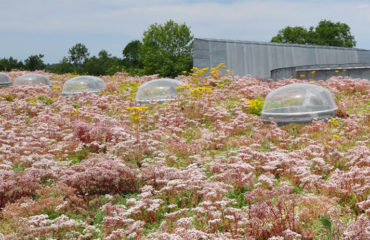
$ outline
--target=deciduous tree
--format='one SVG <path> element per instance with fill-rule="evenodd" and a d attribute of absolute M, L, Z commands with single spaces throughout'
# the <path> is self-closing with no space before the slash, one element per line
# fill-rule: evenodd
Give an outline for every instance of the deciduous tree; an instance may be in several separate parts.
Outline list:
<path fill-rule="evenodd" d="M 171 20 L 169 20 L 164 25 L 156 24 L 150 25 L 143 35 L 143 44 L 141 50 L 143 58 L 144 70 L 144 74 L 153 74 L 158 73 L 162 76 L 175 77 L 185 70 L 189 70 L 192 66 L 192 57 L 193 35 L 192 35 L 189 27 L 184 24 L 178 24 Z"/>
<path fill-rule="evenodd" d="M 89 54 L 87 47 L 83 44 L 82 43 L 78 43 L 68 50 L 69 56 L 68 58 L 73 65 L 76 66 L 81 66 L 87 58 L 88 58 Z"/>
<path fill-rule="evenodd" d="M 350 28 L 347 24 L 338 22 L 335 23 L 328 20 L 321 20 L 316 27 L 310 27 L 308 31 L 306 28 L 300 26 L 292 27 L 289 26 L 279 31 L 277 35 L 272 38 L 271 42 L 288 43 L 306 44 L 321 45 L 329 46 L 348 47 L 355 47 L 356 43 L 355 39 L 353 35 L 351 35 Z"/>
<path fill-rule="evenodd" d="M 25 65 L 24 63 L 26 69 L 31 71 L 44 69 L 45 67 L 45 65 L 42 59 L 44 56 L 43 54 L 40 54 L 36 55 L 32 55 L 28 57 L 25 61 Z"/>

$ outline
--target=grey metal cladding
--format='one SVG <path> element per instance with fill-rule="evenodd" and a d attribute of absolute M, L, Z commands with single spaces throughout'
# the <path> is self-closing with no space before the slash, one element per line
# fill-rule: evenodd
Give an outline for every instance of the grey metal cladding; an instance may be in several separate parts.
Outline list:
<path fill-rule="evenodd" d="M 212 66 L 216 66 L 218 63 L 223 62 L 224 62 L 225 59 L 227 59 L 226 43 L 224 42 L 218 42 L 214 41 L 216 42 L 210 42 L 209 44 L 210 62 Z"/>
<path fill-rule="evenodd" d="M 370 63 L 370 51 L 362 49 L 321 46 L 290 44 L 270 43 L 246 41 L 207 39 L 194 38 L 194 45 L 193 53 L 194 61 L 194 66 L 199 68 L 208 67 L 215 67 L 221 62 L 225 63 L 228 69 L 232 70 L 237 75 L 243 76 L 249 74 L 253 76 L 260 76 L 266 78 L 270 78 L 270 71 L 273 69 L 305 65 L 330 64 L 357 63 Z"/>
<path fill-rule="evenodd" d="M 368 52 L 370 51 L 364 50 L 360 51 L 358 51 L 358 63 L 370 63 L 370 54 Z"/>

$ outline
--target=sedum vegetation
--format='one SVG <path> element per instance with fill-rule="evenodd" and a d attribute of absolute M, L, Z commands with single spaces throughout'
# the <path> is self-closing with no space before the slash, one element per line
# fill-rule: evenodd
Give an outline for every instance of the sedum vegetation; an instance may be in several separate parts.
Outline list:
<path fill-rule="evenodd" d="M 178 89 L 179 101 L 135 107 L 134 98 L 138 85 L 159 77 L 155 75 L 135 77 L 122 73 L 102 77 L 108 86 L 101 94 L 82 93 L 76 97 L 61 97 L 61 88 L 64 82 L 73 76 L 69 74 L 60 75 L 43 72 L 52 80 L 53 88 L 45 87 L 13 86 L 0 89 L 0 239 L 243 239 L 272 240 L 295 239 L 368 239 L 370 235 L 369 135 L 370 121 L 369 109 L 370 95 L 370 81 L 339 76 L 312 83 L 328 88 L 334 95 L 339 106 L 338 117 L 325 121 L 314 121 L 308 124 L 291 124 L 279 127 L 275 124 L 262 123 L 258 116 L 264 98 L 271 90 L 287 84 L 310 81 L 294 79 L 267 82 L 248 76 L 242 77 L 234 76 L 220 64 L 216 69 L 193 69 L 189 74 L 176 77 L 188 85 Z M 8 72 L 13 79 L 25 72 Z"/>

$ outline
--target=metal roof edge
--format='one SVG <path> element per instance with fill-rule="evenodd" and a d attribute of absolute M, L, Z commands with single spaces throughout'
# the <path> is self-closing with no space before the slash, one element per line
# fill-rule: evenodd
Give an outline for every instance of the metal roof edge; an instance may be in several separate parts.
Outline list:
<path fill-rule="evenodd" d="M 359 69 L 370 68 L 370 63 L 345 63 L 341 64 L 327 64 L 307 65 L 300 65 L 294 66 L 284 67 L 272 69 L 271 68 L 270 72 L 282 69 L 293 68 L 295 68 L 297 72 L 298 71 L 318 70 L 322 70 L 341 69 Z"/>
<path fill-rule="evenodd" d="M 313 48 L 332 49 L 349 50 L 364 51 L 369 51 L 370 53 L 370 50 L 366 49 L 357 48 L 343 47 L 330 46 L 316 45 L 297 44 L 285 43 L 266 42 L 258 41 L 238 40 L 219 39 L 207 38 L 194 38 L 194 40 L 212 41 L 217 42 L 222 42 L 241 43 L 249 44 L 262 45 L 279 46 L 290 47 L 294 47 L 309 48 Z"/>

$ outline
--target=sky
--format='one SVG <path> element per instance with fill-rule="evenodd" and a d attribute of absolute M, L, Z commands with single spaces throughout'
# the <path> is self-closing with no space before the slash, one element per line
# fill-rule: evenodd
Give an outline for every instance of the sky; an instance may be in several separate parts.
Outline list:
<path fill-rule="evenodd" d="M 99 51 L 104 49 L 114 56 L 122 57 L 122 51 L 128 42 L 135 40 L 141 40 L 144 32 L 150 25 L 155 23 L 162 24 L 171 19 L 180 24 L 184 23 L 189 26 L 194 37 L 269 42 L 280 30 L 287 26 L 302 26 L 307 28 L 317 25 L 319 21 L 324 19 L 348 24 L 357 42 L 356 48 L 370 49 L 370 0 L 222 0 L 0 0 L 0 58 L 12 57 L 24 61 L 29 55 L 44 54 L 44 63 L 59 63 L 63 57 L 68 56 L 68 50 L 77 43 L 83 43 L 89 50 L 90 56 L 97 55 Z"/>

